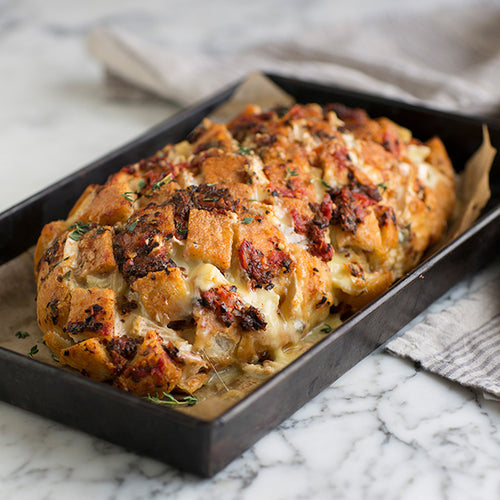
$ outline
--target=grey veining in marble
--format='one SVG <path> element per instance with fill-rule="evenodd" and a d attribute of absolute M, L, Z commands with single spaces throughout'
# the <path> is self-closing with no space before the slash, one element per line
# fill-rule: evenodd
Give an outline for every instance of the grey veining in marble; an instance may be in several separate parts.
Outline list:
<path fill-rule="evenodd" d="M 498 477 L 499 415 L 497 403 L 487 401 L 440 378 L 418 371 L 409 363 L 379 353 L 365 360 L 212 479 L 198 479 L 146 458 L 142 458 L 109 444 L 2 404 L 0 408 L 0 477 L 4 498 L 68 498 L 66 488 L 72 488 L 71 498 L 159 498 L 212 499 L 225 498 L 231 499 L 274 498 L 422 498 L 494 498 L 500 486 Z"/>

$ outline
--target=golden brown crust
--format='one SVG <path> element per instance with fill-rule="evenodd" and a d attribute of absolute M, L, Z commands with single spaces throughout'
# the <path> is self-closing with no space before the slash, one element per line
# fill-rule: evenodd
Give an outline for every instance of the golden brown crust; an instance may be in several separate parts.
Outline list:
<path fill-rule="evenodd" d="M 34 254 L 38 291 L 37 313 L 46 343 L 62 361 L 90 377 L 141 395 L 175 391 L 191 393 L 206 383 L 210 372 L 235 364 L 248 371 L 267 366 L 333 313 L 343 319 L 374 299 L 413 266 L 425 250 L 442 235 L 455 203 L 453 168 L 442 142 L 436 137 L 424 143 L 412 137 L 411 132 L 386 118 L 371 119 L 364 111 L 333 104 L 324 106 L 309 104 L 263 111 L 252 105 L 226 125 L 204 121 L 184 142 L 166 146 L 155 155 L 123 168 L 101 186 L 89 186 L 72 209 L 66 221 L 51 222 L 43 229 Z"/>

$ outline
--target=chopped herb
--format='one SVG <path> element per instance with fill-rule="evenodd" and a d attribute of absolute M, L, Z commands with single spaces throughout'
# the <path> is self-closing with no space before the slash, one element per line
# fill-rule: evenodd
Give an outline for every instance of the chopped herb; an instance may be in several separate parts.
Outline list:
<path fill-rule="evenodd" d="M 71 274 L 71 270 L 68 271 L 60 277 L 61 279 L 62 280 L 60 281 L 65 280 L 69 278 Z"/>
<path fill-rule="evenodd" d="M 326 333 L 326 334 L 330 333 L 335 329 L 326 323 L 325 326 L 320 330 L 322 333 Z"/>
<path fill-rule="evenodd" d="M 251 154 L 251 150 L 250 149 L 243 146 L 240 146 L 238 152 L 243 155 L 249 155 Z"/>
<path fill-rule="evenodd" d="M 404 227 L 399 229 L 398 239 L 400 243 L 404 243 L 406 241 L 411 241 L 412 237 L 411 227 L 411 223 L 410 223 L 405 226 Z"/>
<path fill-rule="evenodd" d="M 51 356 L 53 360 L 54 361 L 58 363 L 59 363 L 59 360 L 52 352 Z"/>
<path fill-rule="evenodd" d="M 88 224 L 78 221 L 77 221 L 68 228 L 74 230 L 69 234 L 69 238 L 70 238 L 75 241 L 79 241 L 84 234 L 90 230 L 90 226 Z"/>
<path fill-rule="evenodd" d="M 289 179 L 291 177 L 295 177 L 299 175 L 296 169 L 288 169 L 287 167 L 286 171 L 285 180 Z"/>
<path fill-rule="evenodd" d="M 127 201 L 132 202 L 134 201 L 133 195 L 137 197 L 137 193 L 129 191 L 122 194 L 122 195 Z"/>
<path fill-rule="evenodd" d="M 254 199 L 248 199 L 248 201 L 256 202 L 258 200 Z"/>
<path fill-rule="evenodd" d="M 145 399 L 160 405 L 169 407 L 184 406 L 192 406 L 196 404 L 199 400 L 195 396 L 189 395 L 185 397 L 181 400 L 176 399 L 173 395 L 163 392 L 161 396 L 157 393 L 153 396 L 149 395 L 144 398 Z"/>
<path fill-rule="evenodd" d="M 245 217 L 242 219 L 242 223 L 246 224 L 250 224 L 254 219 L 251 217 Z"/>
<path fill-rule="evenodd" d="M 322 185 L 329 189 L 330 187 L 330 186 L 326 181 L 322 180 L 321 181 Z"/>
<path fill-rule="evenodd" d="M 186 234 L 188 231 L 188 229 L 186 228 L 180 227 L 178 230 L 178 232 L 182 234 Z"/>
<path fill-rule="evenodd" d="M 55 263 L 53 267 L 54 269 L 63 262 L 69 259 L 71 257 L 67 257 L 63 259 L 62 260 Z"/>
<path fill-rule="evenodd" d="M 152 189 L 153 191 L 158 190 L 160 189 L 162 185 L 165 185 L 170 183 L 173 179 L 171 174 L 170 173 L 162 179 L 158 181 L 153 184 Z"/>
<path fill-rule="evenodd" d="M 141 190 L 146 186 L 146 182 L 142 177 L 139 181 L 138 186 L 137 186 L 139 190 Z"/>
<path fill-rule="evenodd" d="M 27 356 L 31 357 L 31 358 L 39 352 L 38 347 L 35 343 L 34 347 L 33 345 L 30 350 L 27 354 Z"/>
<path fill-rule="evenodd" d="M 20 339 L 24 339 L 31 335 L 28 332 L 24 331 L 17 331 L 15 334 L 16 337 Z"/>
<path fill-rule="evenodd" d="M 216 201 L 216 198 L 204 198 L 204 200 L 202 201 L 208 202 L 212 202 Z"/>
<path fill-rule="evenodd" d="M 133 232 L 137 225 L 138 221 L 138 219 L 137 219 L 133 221 L 126 226 L 126 230 L 129 232 Z"/>
<path fill-rule="evenodd" d="M 386 183 L 384 182 L 377 184 L 377 186 L 382 192 L 383 194 L 386 191 L 387 187 Z"/>

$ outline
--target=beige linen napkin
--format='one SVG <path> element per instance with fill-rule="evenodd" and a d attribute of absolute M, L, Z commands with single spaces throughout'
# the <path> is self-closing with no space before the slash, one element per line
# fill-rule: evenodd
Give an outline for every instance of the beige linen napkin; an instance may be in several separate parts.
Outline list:
<path fill-rule="evenodd" d="M 312 80 L 323 81 L 405 100 L 468 113 L 485 113 L 500 116 L 500 5 L 496 2 L 474 2 L 465 7 L 434 11 L 424 14 L 360 19 L 358 23 L 353 22 L 336 24 L 335 19 L 331 19 L 331 27 L 295 33 L 290 42 L 267 42 L 233 53 L 230 49 L 216 56 L 206 51 L 201 42 L 196 53 L 180 53 L 171 51 L 168 47 L 149 40 L 146 33 L 132 32 L 119 27 L 105 26 L 95 29 L 88 37 L 88 47 L 93 56 L 101 62 L 111 76 L 110 89 L 123 97 L 126 88 L 139 88 L 184 105 L 204 97 L 256 69 L 272 71 Z M 220 46 L 231 46 L 231 39 L 222 38 L 219 42 Z"/>

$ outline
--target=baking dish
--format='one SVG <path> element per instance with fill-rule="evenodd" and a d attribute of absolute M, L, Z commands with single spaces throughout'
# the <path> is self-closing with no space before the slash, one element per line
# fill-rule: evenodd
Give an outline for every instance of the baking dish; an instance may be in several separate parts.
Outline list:
<path fill-rule="evenodd" d="M 403 326 L 469 272 L 484 264 L 497 255 L 500 220 L 498 158 L 491 174 L 492 197 L 479 220 L 465 233 L 435 254 L 430 256 L 417 268 L 394 285 L 383 295 L 241 401 L 214 418 L 202 418 L 159 406 L 108 386 L 90 381 L 77 374 L 48 365 L 0 347 L 0 396 L 3 400 L 200 475 L 211 476 L 364 357 L 384 343 Z M 0 263 L 6 263 L 33 245 L 45 223 L 65 216 L 87 184 L 104 182 L 108 175 L 123 166 L 149 155 L 167 143 L 180 141 L 209 113 L 231 97 L 236 84 L 155 127 L 137 139 L 32 197 L 0 215 Z M 334 87 L 272 75 L 267 76 L 300 102 L 337 102 L 366 109 L 371 116 L 384 115 L 409 128 L 422 140 L 438 134 L 445 143 L 455 166 L 459 171 L 481 142 L 481 127 L 484 122 L 488 125 L 493 146 L 500 146 L 500 126 L 498 122 L 440 112 Z"/>

